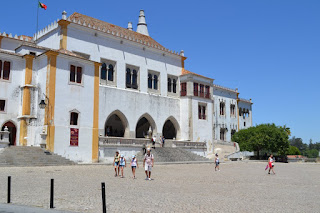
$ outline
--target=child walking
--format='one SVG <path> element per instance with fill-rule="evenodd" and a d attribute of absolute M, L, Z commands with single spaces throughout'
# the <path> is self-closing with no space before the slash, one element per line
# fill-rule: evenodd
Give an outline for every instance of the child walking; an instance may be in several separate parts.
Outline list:
<path fill-rule="evenodd" d="M 121 178 L 124 178 L 124 173 L 123 175 L 124 171 L 123 170 L 125 166 L 126 168 L 126 159 L 125 159 L 123 154 L 121 154 L 119 165 L 120 165 L 121 173 Z"/>
<path fill-rule="evenodd" d="M 135 177 L 135 173 L 137 166 L 139 168 L 137 160 L 135 156 L 136 155 L 132 155 L 132 159 L 130 164 L 132 169 L 133 179 L 137 178 Z"/>
<path fill-rule="evenodd" d="M 219 158 L 217 153 L 215 156 L 215 172 L 218 168 L 218 171 L 220 171 L 219 166 Z"/>

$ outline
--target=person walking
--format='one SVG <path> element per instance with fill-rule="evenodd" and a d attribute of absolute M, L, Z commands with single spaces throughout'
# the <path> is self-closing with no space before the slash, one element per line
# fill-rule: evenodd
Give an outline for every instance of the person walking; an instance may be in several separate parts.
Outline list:
<path fill-rule="evenodd" d="M 151 171 L 154 164 L 154 159 L 153 154 L 151 154 L 150 148 L 148 148 L 144 158 L 143 165 L 145 169 L 146 176 L 146 180 L 151 180 Z"/>
<path fill-rule="evenodd" d="M 274 169 L 273 170 L 274 164 L 273 156 L 272 153 L 268 159 L 268 163 L 269 169 L 268 174 L 270 174 L 271 169 L 274 175 L 275 174 Z"/>
<path fill-rule="evenodd" d="M 215 172 L 218 168 L 218 171 L 220 171 L 219 167 L 219 163 L 220 164 L 218 155 L 216 152 L 215 159 Z"/>
<path fill-rule="evenodd" d="M 135 156 L 136 155 L 132 155 L 132 159 L 130 165 L 132 169 L 133 179 L 136 179 L 135 174 L 136 168 L 138 167 L 139 168 L 137 160 Z"/>
<path fill-rule="evenodd" d="M 120 156 L 119 151 L 116 151 L 116 152 L 113 163 L 115 171 L 115 176 L 116 178 L 119 174 L 119 164 Z"/>
<path fill-rule="evenodd" d="M 125 159 L 123 154 L 121 154 L 119 164 L 121 171 L 121 178 L 124 178 L 124 167 L 126 167 L 126 159 Z"/>
<path fill-rule="evenodd" d="M 166 146 L 165 145 L 165 137 L 163 135 L 161 139 L 162 141 L 162 147 Z"/>

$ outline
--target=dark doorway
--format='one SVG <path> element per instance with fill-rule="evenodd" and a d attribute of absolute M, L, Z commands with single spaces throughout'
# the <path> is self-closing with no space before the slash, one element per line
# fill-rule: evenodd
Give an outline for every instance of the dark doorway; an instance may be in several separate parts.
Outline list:
<path fill-rule="evenodd" d="M 114 114 L 111 116 L 110 116 L 106 123 L 105 128 L 105 134 L 106 136 L 117 137 L 124 137 L 125 130 L 125 126 L 124 126 L 122 121 L 118 115 Z"/>
<path fill-rule="evenodd" d="M 15 146 L 16 144 L 16 127 L 12 122 L 8 122 L 3 125 L 1 130 L 4 131 L 4 128 L 7 126 L 9 133 L 10 131 L 9 138 L 10 146 Z"/>
<path fill-rule="evenodd" d="M 172 139 L 176 138 L 177 131 L 176 130 L 176 129 L 173 124 L 170 120 L 167 120 L 164 125 L 163 128 L 162 133 L 165 139 Z"/>
<path fill-rule="evenodd" d="M 137 124 L 136 129 L 136 138 L 145 138 L 145 136 L 148 136 L 148 132 L 151 125 L 150 124 L 148 120 L 144 117 L 142 118 L 141 118 Z"/>

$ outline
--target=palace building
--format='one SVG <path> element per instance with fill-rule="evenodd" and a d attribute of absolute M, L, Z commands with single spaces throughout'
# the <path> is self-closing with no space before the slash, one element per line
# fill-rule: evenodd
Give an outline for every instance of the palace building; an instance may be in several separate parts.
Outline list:
<path fill-rule="evenodd" d="M 0 33 L 0 126 L 1 134 L 0 143 L 15 146 L 39 146 L 77 162 L 95 162 L 106 153 L 102 147 L 106 143 L 138 144 L 145 141 L 147 137 L 155 136 L 159 139 L 161 135 L 174 144 L 189 143 L 204 143 L 206 148 L 205 155 L 212 154 L 218 145 L 231 144 L 231 136 L 241 129 L 252 126 L 252 101 L 239 98 L 238 89 L 232 89 L 213 84 L 215 80 L 186 70 L 184 64 L 186 58 L 183 51 L 178 52 L 170 50 L 155 41 L 149 34 L 143 9 L 141 10 L 137 27 L 135 32 L 131 22 L 124 28 L 77 13 L 67 17 L 66 11 L 62 13 L 62 19 L 54 22 L 38 32 L 33 37 L 12 35 L 5 32 Z M 7 137 L 10 142 L 3 142 Z M 6 132 L 11 133 L 6 137 Z"/>

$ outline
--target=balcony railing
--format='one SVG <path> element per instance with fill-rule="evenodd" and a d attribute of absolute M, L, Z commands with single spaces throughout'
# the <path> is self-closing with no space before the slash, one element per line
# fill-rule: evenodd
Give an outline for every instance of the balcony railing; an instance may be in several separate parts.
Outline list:
<path fill-rule="evenodd" d="M 199 96 L 199 92 L 198 91 L 194 91 L 194 96 Z"/>
<path fill-rule="evenodd" d="M 200 92 L 200 97 L 204 97 L 204 92 Z"/>
<path fill-rule="evenodd" d="M 180 92 L 181 96 L 186 96 L 187 92 L 188 91 L 182 91 Z"/>
<path fill-rule="evenodd" d="M 206 93 L 205 96 L 205 98 L 210 99 L 210 93 Z"/>

